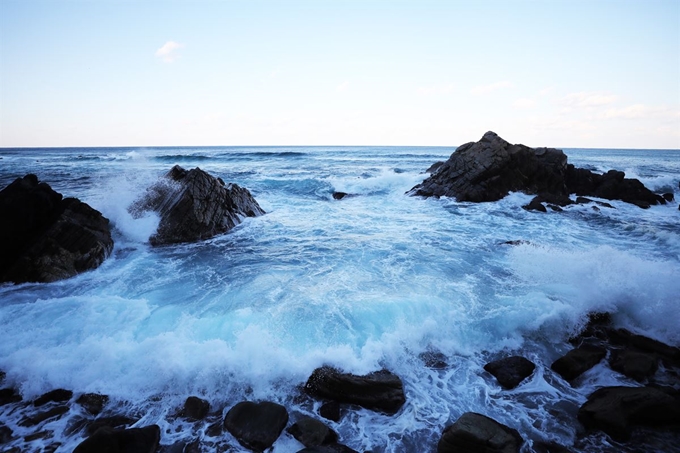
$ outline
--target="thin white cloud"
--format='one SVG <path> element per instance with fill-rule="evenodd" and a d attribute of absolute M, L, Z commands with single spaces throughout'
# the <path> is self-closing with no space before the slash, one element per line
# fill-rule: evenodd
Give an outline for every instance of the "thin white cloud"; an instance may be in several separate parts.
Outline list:
<path fill-rule="evenodd" d="M 342 83 L 337 86 L 336 87 L 336 91 L 340 92 L 344 92 L 348 90 L 350 85 L 350 82 L 348 81 L 343 81 Z"/>
<path fill-rule="evenodd" d="M 483 95 L 497 90 L 514 87 L 510 81 L 501 81 L 486 85 L 482 85 L 478 86 L 472 88 L 470 92 L 474 95 Z"/>
<path fill-rule="evenodd" d="M 452 93 L 455 87 L 454 84 L 450 84 L 446 85 L 434 85 L 424 86 L 418 87 L 417 92 L 420 95 L 425 96 L 440 95 L 444 95 Z"/>
<path fill-rule="evenodd" d="M 534 99 L 526 98 L 519 98 L 513 102 L 513 106 L 516 108 L 521 109 L 530 109 L 535 108 L 537 103 Z"/>
<path fill-rule="evenodd" d="M 578 92 L 569 94 L 561 99 L 560 102 L 565 105 L 572 107 L 596 107 L 614 103 L 618 98 L 618 96 L 612 94 L 596 92 Z"/>
<path fill-rule="evenodd" d="M 632 105 L 620 108 L 612 108 L 605 111 L 600 115 L 600 118 L 605 119 L 647 119 L 670 120 L 676 120 L 680 119 L 680 111 L 674 110 L 667 107 L 658 107 L 641 104 Z"/>
<path fill-rule="evenodd" d="M 185 47 L 183 44 L 178 43 L 174 41 L 168 41 L 161 47 L 155 52 L 155 56 L 162 59 L 165 63 L 171 63 L 178 59 L 181 56 L 178 54 L 178 50 Z"/>

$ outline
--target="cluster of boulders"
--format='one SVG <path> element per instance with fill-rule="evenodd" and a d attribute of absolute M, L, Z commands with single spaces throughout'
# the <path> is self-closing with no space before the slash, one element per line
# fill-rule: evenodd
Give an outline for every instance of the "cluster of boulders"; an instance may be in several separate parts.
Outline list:
<path fill-rule="evenodd" d="M 459 146 L 447 161 L 433 164 L 427 171 L 431 175 L 408 192 L 412 195 L 427 197 L 453 197 L 460 201 L 483 202 L 500 200 L 511 192 L 522 192 L 536 196 L 525 208 L 533 210 L 547 211 L 544 203 L 556 210 L 564 206 L 575 203 L 569 196 L 573 194 L 584 197 L 590 196 L 611 200 L 621 200 L 644 208 L 674 200 L 672 192 L 661 195 L 652 192 L 636 179 L 625 178 L 624 172 L 611 170 L 602 175 L 567 163 L 567 156 L 560 150 L 552 148 L 532 148 L 519 144 L 511 144 L 489 130 L 478 142 L 472 142 Z M 579 202 L 587 202 L 583 197 Z"/>
<path fill-rule="evenodd" d="M 44 182 L 40 182 L 36 175 L 30 174 L 16 180 L 0 192 L 0 283 L 51 282 L 71 277 L 99 266 L 110 254 L 114 246 L 109 221 L 100 212 L 75 198 L 65 198 Z M 154 245 L 158 245 L 203 240 L 228 231 L 247 217 L 259 216 L 265 213 L 248 190 L 235 184 L 228 184 L 198 168 L 187 171 L 176 165 L 129 208 L 133 215 L 140 216 L 151 210 L 160 216 L 158 230 L 149 240 Z"/>
<path fill-rule="evenodd" d="M 285 431 L 301 443 L 300 453 L 357 453 L 341 441 L 338 435 L 323 419 L 338 423 L 343 413 L 354 407 L 360 407 L 396 417 L 406 401 L 403 383 L 399 377 L 385 369 L 364 375 L 355 375 L 327 366 L 315 369 L 302 387 L 300 398 L 312 398 L 320 402 L 313 417 L 296 411 L 292 416 L 283 405 L 269 401 L 241 401 L 228 408 L 211 411 L 211 403 L 193 395 L 170 418 L 183 419 L 194 428 L 187 428 L 198 437 L 193 441 L 161 446 L 162 433 L 158 425 L 140 426 L 140 419 L 106 413 L 108 397 L 96 394 L 82 394 L 75 398 L 73 392 L 61 389 L 51 391 L 31 402 L 23 402 L 21 395 L 12 388 L 0 388 L 0 406 L 14 404 L 12 411 L 25 414 L 17 426 L 36 430 L 22 437 L 24 444 L 41 438 L 47 445 L 54 433 L 44 429 L 44 423 L 70 415 L 64 435 L 85 437 L 74 453 L 141 451 L 171 453 L 176 452 L 229 451 L 234 441 L 250 451 L 260 452 L 268 450 Z M 581 384 L 578 379 L 587 371 L 606 359 L 611 369 L 639 382 L 639 385 L 602 387 L 588 396 L 576 415 L 586 434 L 600 432 L 625 445 L 633 432 L 678 432 L 680 425 L 680 349 L 628 331 L 612 327 L 608 313 L 591 314 L 590 321 L 581 333 L 569 341 L 576 347 L 549 365 L 550 370 L 577 389 Z M 436 448 L 437 453 L 471 452 L 495 453 L 519 453 L 526 441 L 518 431 L 480 413 L 466 412 L 450 425 L 444 427 Z M 504 390 L 514 389 L 531 377 L 538 366 L 549 368 L 521 356 L 507 356 L 487 363 L 484 368 Z M 580 447 L 534 441 L 533 447 L 535 451 L 578 452 Z M 434 368 L 447 368 L 446 357 L 436 351 L 420 355 L 425 365 Z M 0 442 L 22 445 L 13 431 L 0 422 Z M 624 448 L 644 450 L 645 444 L 635 443 Z M 6 450 L 13 453 L 21 451 L 21 446 Z M 422 451 L 433 451 L 435 447 L 429 446 Z"/>

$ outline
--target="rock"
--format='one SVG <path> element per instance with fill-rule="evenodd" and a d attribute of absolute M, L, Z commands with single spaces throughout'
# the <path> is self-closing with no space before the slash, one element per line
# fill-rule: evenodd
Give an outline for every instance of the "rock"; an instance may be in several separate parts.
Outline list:
<path fill-rule="evenodd" d="M 427 351 L 420 354 L 419 357 L 424 363 L 428 368 L 437 369 L 444 369 L 448 367 L 447 358 L 444 354 L 439 351 Z"/>
<path fill-rule="evenodd" d="M 670 192 L 666 192 L 668 193 L 664 193 L 661 195 L 667 202 L 671 202 L 674 201 L 674 194 Z"/>
<path fill-rule="evenodd" d="M 348 196 L 348 194 L 344 192 L 333 192 L 332 197 L 337 200 L 340 200 Z"/>
<path fill-rule="evenodd" d="M 639 180 L 625 178 L 625 173 L 620 171 L 611 170 L 602 175 L 594 173 L 589 170 L 576 168 L 569 163 L 565 175 L 565 181 L 570 193 L 583 196 L 591 196 L 613 200 L 620 200 L 637 205 L 641 207 L 646 207 L 657 204 L 665 204 L 666 200 L 662 197 L 652 192 L 643 185 Z"/>
<path fill-rule="evenodd" d="M 157 450 L 160 440 L 160 428 L 156 425 L 151 425 L 141 428 L 135 428 L 118 430 L 108 427 L 104 427 L 99 429 L 76 447 L 73 453 L 152 453 Z"/>
<path fill-rule="evenodd" d="M 658 370 L 658 360 L 652 355 L 645 353 L 628 350 L 623 350 L 617 349 L 612 351 L 609 361 L 609 364 L 612 369 L 639 382 L 649 378 Z"/>
<path fill-rule="evenodd" d="M 448 160 L 444 163 L 428 178 L 420 184 L 411 189 L 410 194 L 427 197 L 434 196 L 438 197 L 442 196 L 453 197 L 460 201 L 470 201 L 477 202 L 498 200 L 504 197 L 511 191 L 521 191 L 529 194 L 548 193 L 568 195 L 564 180 L 567 158 L 561 150 L 545 148 L 530 148 L 523 145 L 512 145 L 492 132 L 487 132 L 480 141 L 467 143 L 457 148 Z"/>
<path fill-rule="evenodd" d="M 0 192 L 0 282 L 50 282 L 71 277 L 75 275 L 98 267 L 111 253 L 113 246 L 108 219 L 86 204 L 74 198 L 64 198 L 47 184 L 41 183 L 35 175 L 30 174 L 16 180 Z"/>
<path fill-rule="evenodd" d="M 242 222 L 242 218 L 260 216 L 265 213 L 248 190 L 235 184 L 225 184 L 221 179 L 213 177 L 198 167 L 188 171 L 176 165 L 167 173 L 163 179 L 151 187 L 143 198 L 135 202 L 129 209 L 133 216 L 139 216 L 148 211 L 155 211 L 160 217 L 160 222 L 156 233 L 150 238 L 150 242 L 154 245 L 199 241 L 228 231 Z"/>
<path fill-rule="evenodd" d="M 17 393 L 15 389 L 11 388 L 6 388 L 4 389 L 0 389 L 0 406 L 2 406 L 13 403 L 21 401 L 22 399 L 21 395 Z"/>
<path fill-rule="evenodd" d="M 530 202 L 529 204 L 522 206 L 522 208 L 528 211 L 532 211 L 547 212 L 547 211 L 546 207 L 542 204 L 539 198 L 540 197 L 534 197 Z"/>
<path fill-rule="evenodd" d="M 532 374 L 535 368 L 535 364 L 524 357 L 518 356 L 512 356 L 487 363 L 484 367 L 485 370 L 496 377 L 500 385 L 506 389 L 511 389 L 516 387 L 526 378 Z"/>
<path fill-rule="evenodd" d="M 68 401 L 73 397 L 73 392 L 69 390 L 61 389 L 56 389 L 42 395 L 33 402 L 34 406 L 38 407 L 46 404 L 50 402 L 61 402 Z"/>
<path fill-rule="evenodd" d="M 92 393 L 87 393 L 81 395 L 75 402 L 80 405 L 92 415 L 98 415 L 102 411 L 104 406 L 109 402 L 109 396 Z"/>
<path fill-rule="evenodd" d="M 320 446 L 308 447 L 298 451 L 297 453 L 360 453 L 342 444 L 333 443 L 335 444 L 322 445 Z"/>
<path fill-rule="evenodd" d="M 224 419 L 224 426 L 238 441 L 241 445 L 252 450 L 261 452 L 271 447 L 278 438 L 288 422 L 288 413 L 284 406 L 271 402 L 263 402 L 257 403 L 245 401 L 237 404 L 229 410 Z"/>
<path fill-rule="evenodd" d="M 324 404 L 320 407 L 319 412 L 320 416 L 324 418 L 335 422 L 339 421 L 341 417 L 340 408 L 340 404 L 335 401 L 331 401 Z"/>
<path fill-rule="evenodd" d="M 606 349 L 592 345 L 584 345 L 570 351 L 564 356 L 552 363 L 551 369 L 559 374 L 567 381 L 572 381 L 601 361 L 606 355 Z"/>
<path fill-rule="evenodd" d="M 466 412 L 454 424 L 445 428 L 437 446 L 437 453 L 460 453 L 464 452 L 487 453 L 519 453 L 523 440 L 517 431 L 481 414 Z"/>
<path fill-rule="evenodd" d="M 26 427 L 30 427 L 35 426 L 45 421 L 53 418 L 57 418 L 69 411 L 69 406 L 57 406 L 50 409 L 34 414 L 25 417 L 19 422 L 19 426 Z"/>
<path fill-rule="evenodd" d="M 680 368 L 680 348 L 669 345 L 642 335 L 634 334 L 625 329 L 607 329 L 605 332 L 607 340 L 612 344 L 626 347 L 627 349 L 640 351 L 641 352 L 652 353 L 658 356 L 667 367 L 673 367 Z"/>
<path fill-rule="evenodd" d="M 209 412 L 210 406 L 209 402 L 200 398 L 193 396 L 191 396 L 186 399 L 182 412 L 182 416 L 189 419 L 194 420 L 201 420 L 205 418 Z"/>
<path fill-rule="evenodd" d="M 436 172 L 445 162 L 443 161 L 439 161 L 434 163 L 424 172 L 427 173 L 432 174 Z"/>
<path fill-rule="evenodd" d="M 3 424 L 1 425 L 0 426 L 0 445 L 2 445 L 10 442 L 14 436 L 13 431 L 8 427 Z"/>
<path fill-rule="evenodd" d="M 97 431 L 102 428 L 118 428 L 128 426 L 135 424 L 139 420 L 123 416 L 112 416 L 108 417 L 100 417 L 95 420 L 87 426 L 87 431 L 88 435 L 91 435 Z"/>
<path fill-rule="evenodd" d="M 331 429 L 321 422 L 311 417 L 305 416 L 298 420 L 297 422 L 287 429 L 287 432 L 306 447 L 313 447 L 337 442 L 338 437 L 336 432 Z"/>
<path fill-rule="evenodd" d="M 381 411 L 391 415 L 397 413 L 405 402 L 405 397 L 402 383 L 400 378 L 386 370 L 377 371 L 364 376 L 342 373 L 339 370 L 326 366 L 315 369 L 305 385 L 305 391 L 315 397 L 327 398 L 342 403 L 355 404 L 371 410 Z"/>
<path fill-rule="evenodd" d="M 624 441 L 628 439 L 633 428 L 641 426 L 656 428 L 680 424 L 680 399 L 654 387 L 617 387 L 604 387 L 592 393 L 578 411 L 578 420 L 588 430 L 602 430 L 617 441 Z"/>

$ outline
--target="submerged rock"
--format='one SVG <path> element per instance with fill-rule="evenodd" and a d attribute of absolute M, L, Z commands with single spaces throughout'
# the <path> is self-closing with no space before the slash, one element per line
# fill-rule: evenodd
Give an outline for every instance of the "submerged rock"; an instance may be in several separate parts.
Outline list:
<path fill-rule="evenodd" d="M 193 420 L 201 420 L 205 418 L 209 412 L 210 406 L 209 402 L 203 399 L 193 396 L 191 396 L 186 399 L 181 415 L 186 418 Z"/>
<path fill-rule="evenodd" d="M 597 364 L 606 356 L 606 350 L 600 347 L 587 344 L 570 351 L 565 355 L 551 364 L 551 369 L 559 374 L 567 381 L 572 381 Z"/>
<path fill-rule="evenodd" d="M 401 379 L 387 370 L 383 370 L 360 376 L 341 372 L 339 370 L 326 366 L 315 369 L 305 385 L 305 391 L 312 396 L 330 399 L 342 403 L 355 404 L 368 409 L 384 412 L 388 414 L 396 414 L 405 402 L 405 396 Z"/>
<path fill-rule="evenodd" d="M 74 453 L 152 453 L 157 450 L 160 440 L 160 428 L 156 425 L 152 425 L 141 428 L 123 429 L 119 430 L 108 427 L 101 428 L 77 446 L 73 452 Z"/>
<path fill-rule="evenodd" d="M 442 436 L 437 446 L 437 453 L 457 453 L 464 452 L 487 453 L 518 453 L 524 441 L 517 431 L 481 414 L 470 412 L 466 412 L 455 423 L 444 429 Z"/>
<path fill-rule="evenodd" d="M 224 427 L 245 447 L 255 451 L 263 451 L 271 447 L 278 438 L 288 422 L 288 413 L 284 406 L 271 402 L 263 402 L 257 403 L 245 401 L 237 404 L 229 410 L 224 419 Z"/>
<path fill-rule="evenodd" d="M 176 165 L 166 174 L 165 178 L 148 189 L 146 196 L 134 203 L 129 209 L 134 216 L 141 216 L 144 212 L 153 211 L 159 214 L 160 222 L 156 233 L 150 238 L 150 242 L 154 245 L 199 241 L 228 231 L 241 222 L 243 218 L 259 216 L 265 213 L 247 189 L 234 184 L 225 184 L 221 179 L 213 177 L 198 167 L 188 171 Z"/>
<path fill-rule="evenodd" d="M 512 356 L 487 363 L 483 368 L 495 377 L 498 381 L 500 385 L 506 389 L 511 389 L 517 387 L 521 382 L 532 374 L 535 368 L 535 364 L 524 357 L 518 356 Z"/>
<path fill-rule="evenodd" d="M 91 415 L 97 415 L 102 412 L 104 406 L 108 403 L 109 399 L 108 395 L 104 395 L 92 393 L 88 393 L 80 395 L 76 401 L 77 405 L 78 404 L 88 411 Z"/>
<path fill-rule="evenodd" d="M 614 349 L 611 353 L 609 364 L 612 369 L 620 373 L 637 381 L 641 382 L 649 378 L 654 375 L 658 368 L 658 359 L 652 354 L 622 349 Z"/>
<path fill-rule="evenodd" d="M 16 180 L 0 192 L 0 282 L 51 282 L 67 278 L 98 267 L 111 253 L 113 246 L 109 222 L 102 214 L 76 198 L 64 198 L 47 184 L 38 180 L 37 176 L 30 174 Z"/>
<path fill-rule="evenodd" d="M 578 419 L 586 429 L 603 431 L 618 441 L 625 441 L 630 437 L 632 428 L 643 426 L 654 428 L 659 428 L 669 426 L 680 428 L 680 400 L 677 395 L 672 392 L 666 392 L 661 389 L 650 387 L 624 387 L 617 386 L 602 388 L 592 393 L 578 411 Z"/>

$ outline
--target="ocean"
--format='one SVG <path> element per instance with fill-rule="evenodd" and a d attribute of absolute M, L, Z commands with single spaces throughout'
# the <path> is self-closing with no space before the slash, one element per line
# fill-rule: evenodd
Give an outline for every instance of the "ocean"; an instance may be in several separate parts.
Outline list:
<path fill-rule="evenodd" d="M 269 400 L 285 405 L 293 420 L 303 414 L 317 416 L 319 404 L 299 397 L 300 388 L 315 368 L 325 364 L 359 375 L 386 367 L 403 379 L 407 402 L 394 417 L 362 409 L 348 411 L 338 423 L 328 422 L 343 443 L 361 452 L 433 452 L 443 428 L 468 411 L 479 412 L 520 431 L 528 452 L 539 440 L 571 445 L 582 431 L 574 415 L 589 393 L 604 385 L 638 385 L 600 363 L 571 386 L 549 370 L 549 364 L 572 348 L 565 340 L 585 324 L 589 311 L 612 311 L 614 324 L 676 346 L 680 345 L 680 150 L 564 149 L 570 163 L 597 171 L 622 170 L 655 191 L 674 193 L 676 201 L 646 209 L 612 200 L 613 208 L 573 205 L 560 212 L 538 213 L 521 209 L 533 197 L 516 192 L 497 202 L 475 204 L 448 199 L 410 197 L 404 193 L 423 180 L 431 163 L 447 159 L 455 147 L 165 147 L 161 148 L 94 148 L 0 149 L 0 188 L 31 172 L 65 196 L 78 197 L 111 219 L 116 246 L 101 268 L 51 284 L 0 285 L 0 369 L 6 373 L 4 385 L 18 388 L 26 401 L 55 388 L 110 395 L 106 414 L 128 414 L 140 419 L 136 426 L 159 424 L 164 446 L 204 438 L 206 428 L 172 417 L 191 394 L 211 401 L 211 409 L 221 414 L 241 400 Z M 147 243 L 159 220 L 155 215 L 134 219 L 126 208 L 174 164 L 205 171 L 248 188 L 267 214 L 248 219 L 226 234 L 199 243 L 154 247 Z M 483 368 L 487 361 L 516 353 L 541 364 L 529 380 L 513 390 L 503 390 Z M 56 452 L 71 452 L 85 434 L 66 434 L 78 413 L 75 409 L 45 426 L 60 444 Z M 419 356 L 428 350 L 444 353 L 450 366 L 441 370 L 427 368 Z M 0 407 L 0 420 L 20 436 L 31 431 L 17 424 L 22 414 Z M 296 452 L 304 447 L 285 432 L 274 445 L 272 453 Z M 603 436 L 594 435 L 589 448 L 593 451 L 620 451 Z M 9 444 L 40 451 L 46 440 Z M 226 431 L 223 438 L 236 452 L 245 451 Z M 332 199 L 336 190 L 352 195 L 340 200 Z"/>

